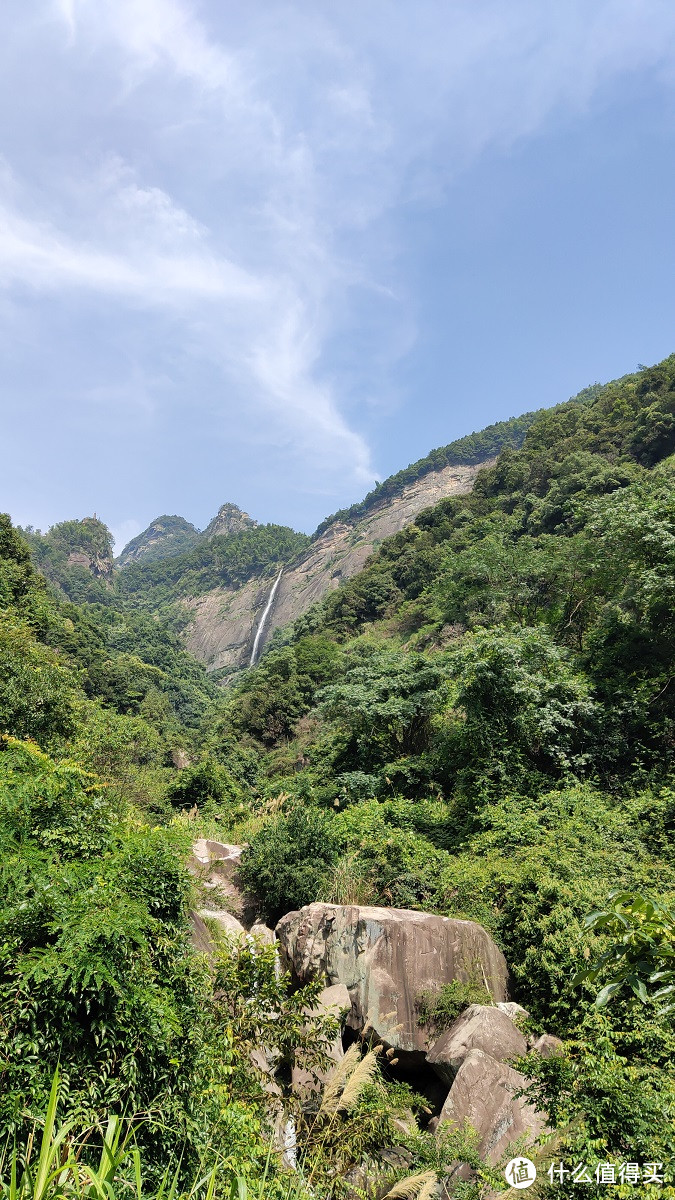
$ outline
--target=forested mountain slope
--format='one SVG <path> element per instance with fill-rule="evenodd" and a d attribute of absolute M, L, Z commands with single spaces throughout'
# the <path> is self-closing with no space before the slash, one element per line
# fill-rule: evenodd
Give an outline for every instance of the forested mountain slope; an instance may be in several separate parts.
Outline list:
<path fill-rule="evenodd" d="M 235 507 L 225 505 L 199 538 L 203 545 L 194 553 L 184 553 L 169 564 L 143 570 L 137 548 L 132 546 L 133 559 L 140 567 L 119 580 L 121 589 L 153 608 L 171 597 L 184 607 L 186 646 L 222 681 L 249 664 L 257 629 L 279 570 L 284 569 L 257 644 L 262 648 L 274 631 L 296 619 L 327 592 L 335 590 L 343 580 L 357 573 L 380 542 L 409 523 L 418 512 L 446 496 L 468 491 L 481 464 L 493 460 L 503 447 L 519 447 L 536 414 L 530 413 L 498 424 L 442 447 L 376 486 L 363 501 L 324 519 L 310 541 L 297 534 L 296 545 L 279 543 L 277 560 L 264 571 L 259 561 L 251 561 L 248 580 L 244 572 L 228 573 L 226 562 L 207 573 L 194 574 L 195 559 L 204 553 L 204 541 L 223 533 L 229 535 L 241 532 L 240 521 L 233 523 L 228 510 Z M 156 543 L 147 533 L 140 536 L 144 564 L 157 561 Z M 125 548 L 118 561 L 123 568 L 130 564 L 129 548 Z"/>
<path fill-rule="evenodd" d="M 572 986 L 592 950 L 582 920 L 615 889 L 673 899 L 675 892 L 673 761 L 675 720 L 675 467 L 675 358 L 597 391 L 586 403 L 569 403 L 536 418 L 520 451 L 503 451 L 496 466 L 480 472 L 469 495 L 445 499 L 383 544 L 362 571 L 306 614 L 231 694 L 210 745 L 225 765 L 227 745 L 256 752 L 261 798 L 283 797 L 287 813 L 232 832 L 251 839 L 243 867 L 263 887 L 272 915 L 315 898 L 399 905 L 476 919 L 496 935 L 509 961 L 518 991 L 533 1016 L 576 1042 L 572 1068 L 554 1082 L 556 1118 L 574 1121 L 569 1143 L 578 1150 L 596 1135 L 617 1156 L 636 1145 L 665 1147 L 675 1132 L 671 1036 L 653 1003 L 636 1017 L 626 990 L 606 1015 L 593 1009 L 583 986 Z M 307 811 L 324 824 L 325 858 L 306 863 Z M 631 1099 L 613 1110 L 619 1078 Z M 296 822 L 293 805 L 304 805 L 304 818 Z"/>
<path fill-rule="evenodd" d="M 209 961 L 189 950 L 189 911 L 203 900 L 184 866 L 196 835 L 244 847 L 238 876 L 261 916 L 307 932 L 319 909 L 289 918 L 291 910 L 319 901 L 346 917 L 377 907 L 415 911 L 406 920 L 467 919 L 496 963 L 508 962 L 510 998 L 526 1005 L 529 1043 L 544 1030 L 565 1039 L 562 1051 L 520 1061 L 532 1097 L 558 1132 L 546 1153 L 569 1163 L 660 1163 L 671 1182 L 675 1142 L 675 1033 L 662 988 L 675 941 L 675 826 L 675 357 L 535 416 L 519 448 L 504 448 L 495 464 L 477 471 L 471 490 L 441 499 L 382 542 L 363 567 L 273 637 L 258 665 L 222 692 L 183 646 L 179 602 L 196 593 L 263 578 L 308 548 L 302 536 L 277 526 L 248 528 L 191 549 L 187 575 L 178 556 L 112 573 L 106 530 L 91 519 L 23 539 L 5 517 L 0 523 L 0 1018 L 0 1128 L 23 1156 L 34 1137 L 58 1061 L 60 1108 L 81 1130 L 84 1160 L 110 1113 L 136 1114 L 144 1187 L 156 1187 L 168 1165 L 176 1164 L 185 1188 L 217 1159 L 225 1172 L 246 1175 L 263 1195 L 288 1194 L 288 1169 L 278 1154 L 269 1077 L 250 1056 L 262 1046 L 276 1048 L 278 1104 L 296 1116 L 301 1162 L 312 1162 L 311 1185 L 297 1196 L 344 1197 L 347 1174 L 358 1167 L 368 1195 L 409 1173 L 471 1200 L 490 1194 L 499 1181 L 472 1141 L 456 1130 L 434 1135 L 395 1055 L 351 1053 L 362 1084 L 322 1122 L 320 1101 L 303 1102 L 293 1087 L 292 1068 L 336 1037 L 337 1025 L 308 1017 L 322 983 L 278 977 L 272 946 L 225 943 Z M 477 975 L 414 997 L 424 1030 L 443 1030 L 472 1002 L 491 1012 L 493 995 Z M 565 1195 L 602 1197 L 604 1188 L 567 1179 Z M 584 975 L 610 946 L 607 929 L 618 941 L 596 979 Z M 610 912 L 591 928 L 586 916 L 609 905 Z M 542 1197 L 562 1194 L 543 1174 Z M 629 1194 L 649 1197 L 655 1189 L 639 1183 Z M 639 949 L 622 975 L 626 946 Z M 448 1174 L 459 1160 L 467 1177 Z"/>

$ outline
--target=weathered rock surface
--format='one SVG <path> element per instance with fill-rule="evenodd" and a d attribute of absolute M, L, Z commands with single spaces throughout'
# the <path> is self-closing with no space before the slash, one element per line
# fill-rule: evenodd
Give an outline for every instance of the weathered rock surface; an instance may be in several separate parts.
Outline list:
<path fill-rule="evenodd" d="M 206 954 L 210 954 L 213 948 L 213 940 L 209 930 L 203 918 L 197 912 L 190 912 L 190 943 L 193 948 L 200 953 Z"/>
<path fill-rule="evenodd" d="M 178 515 L 164 515 L 155 519 L 145 530 L 130 541 L 123 549 L 117 560 L 118 567 L 122 568 L 132 563 L 141 561 L 148 563 L 187 552 L 200 540 L 201 535 L 194 525 Z"/>
<path fill-rule="evenodd" d="M 409 910 L 363 906 L 313 904 L 283 917 L 276 928 L 283 965 L 288 966 L 298 983 L 322 976 L 328 984 L 343 983 L 349 992 L 352 1009 L 347 1023 L 359 1032 L 371 1034 L 402 1055 L 412 1055 L 422 1061 L 426 1050 L 426 1032 L 418 1023 L 416 1001 L 421 992 L 458 979 L 467 981 L 478 974 L 495 1000 L 506 999 L 508 974 L 505 958 L 484 929 L 475 923 Z"/>
<path fill-rule="evenodd" d="M 213 903 L 213 909 L 219 904 L 247 928 L 257 917 L 256 906 L 239 885 L 237 874 L 241 858 L 243 847 L 208 839 L 199 839 L 193 844 L 191 857 L 188 863 L 188 869 L 201 883 L 207 893 L 211 893 L 219 899 Z"/>
<path fill-rule="evenodd" d="M 218 536 L 230 536 L 258 526 L 258 522 L 247 513 L 242 510 L 235 504 L 228 502 L 220 507 L 217 513 L 207 526 L 202 536 L 206 539 Z"/>
<path fill-rule="evenodd" d="M 495 460 L 472 466 L 450 466 L 426 474 L 404 489 L 399 496 L 384 500 L 354 525 L 336 521 L 321 534 L 294 563 L 285 568 L 275 598 L 274 605 L 268 616 L 260 648 L 277 628 L 292 622 L 325 594 L 359 571 L 380 542 L 406 526 L 424 509 L 435 504 L 443 497 L 468 493 L 479 470 Z M 216 589 L 185 602 L 193 621 L 185 633 L 188 648 L 212 671 L 233 671 L 248 663 L 256 627 L 274 581 L 253 579 L 238 589 Z"/>
<path fill-rule="evenodd" d="M 210 866 L 212 870 L 217 872 L 227 878 L 231 878 L 239 865 L 243 848 L 240 846 L 207 839 L 199 839 L 193 844 L 192 851 L 193 857 L 200 866 Z"/>
<path fill-rule="evenodd" d="M 562 1053 L 564 1048 L 562 1040 L 552 1035 L 545 1032 L 533 1041 L 530 1048 L 544 1058 L 549 1058 L 556 1054 Z"/>
<path fill-rule="evenodd" d="M 503 1063 L 527 1053 L 527 1041 L 508 1016 L 497 1007 L 474 1004 L 466 1009 L 453 1024 L 433 1045 L 425 1059 L 445 1082 L 451 1085 L 459 1068 L 472 1049 L 479 1049 L 497 1061 Z"/>
<path fill-rule="evenodd" d="M 527 1019 L 530 1015 L 528 1011 L 518 1003 L 509 1001 L 507 1002 L 498 1002 L 497 1007 L 515 1022 L 519 1019 Z"/>
<path fill-rule="evenodd" d="M 461 1127 L 466 1121 L 479 1133 L 479 1153 L 490 1162 L 495 1163 L 513 1142 L 522 1137 L 531 1143 L 545 1128 L 545 1118 L 523 1099 L 517 1098 L 517 1094 L 527 1083 L 521 1074 L 478 1049 L 472 1049 L 461 1064 L 440 1115 L 438 1133 L 446 1121 Z"/>
<path fill-rule="evenodd" d="M 302 1053 L 297 1053 L 292 1070 L 292 1085 L 294 1092 L 303 1097 L 319 1090 L 330 1074 L 330 1067 L 324 1071 L 310 1070 L 304 1065 Z M 338 983 L 323 989 L 318 998 L 315 1010 L 339 1019 L 343 1011 L 351 1007 L 350 995 L 343 983 Z M 344 1056 L 341 1033 L 338 1033 L 329 1051 L 332 1064 L 340 1062 Z"/>
<path fill-rule="evenodd" d="M 224 933 L 245 936 L 246 930 L 239 920 L 230 913 L 224 910 L 210 909 L 203 908 L 199 910 L 198 916 L 204 921 L 213 921 Z"/>
<path fill-rule="evenodd" d="M 262 922 L 255 922 L 251 927 L 249 931 L 251 935 L 259 940 L 264 944 L 273 945 L 276 941 L 275 932 Z"/>

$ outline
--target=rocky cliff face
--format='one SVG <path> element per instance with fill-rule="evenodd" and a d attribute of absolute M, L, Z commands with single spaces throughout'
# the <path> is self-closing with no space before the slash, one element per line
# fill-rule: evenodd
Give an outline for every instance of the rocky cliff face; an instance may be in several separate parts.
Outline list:
<path fill-rule="evenodd" d="M 261 640 L 263 645 L 275 630 L 293 621 L 324 595 L 361 569 L 370 555 L 385 538 L 399 531 L 422 511 L 445 497 L 469 492 L 478 471 L 492 460 L 473 466 L 448 466 L 428 473 L 402 490 L 400 494 L 376 506 L 360 521 L 352 525 L 339 521 L 334 522 L 315 540 L 302 555 L 285 569 Z M 188 648 L 212 671 L 232 672 L 248 664 L 256 628 L 273 584 L 273 577 L 253 580 L 238 589 L 218 589 L 185 602 L 192 615 L 192 623 L 186 634 Z"/>

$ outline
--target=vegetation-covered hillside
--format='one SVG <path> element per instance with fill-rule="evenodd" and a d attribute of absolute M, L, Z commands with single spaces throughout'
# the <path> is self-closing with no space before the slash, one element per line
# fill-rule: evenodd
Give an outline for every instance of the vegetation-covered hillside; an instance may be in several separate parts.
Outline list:
<path fill-rule="evenodd" d="M 477 464 L 497 456 L 504 448 L 520 448 L 527 431 L 538 414 L 533 412 L 488 426 L 480 431 L 466 436 L 432 451 L 426 456 L 377 484 L 373 490 L 360 502 L 338 511 L 323 520 L 318 527 L 314 536 L 320 536 L 335 520 L 353 524 L 367 515 L 371 510 L 382 502 L 397 496 L 409 485 L 432 471 L 438 471 L 447 466 Z"/>
<path fill-rule="evenodd" d="M 152 562 L 189 551 L 198 543 L 202 536 L 195 526 L 182 517 L 175 515 L 164 515 L 155 519 L 147 528 L 125 545 L 117 561 L 118 567 L 123 567 L 132 562 L 141 560 L 146 563 Z"/>
<path fill-rule="evenodd" d="M 660 364 L 529 418 L 521 447 L 503 447 L 497 465 L 481 472 L 471 494 L 445 500 L 383 544 L 364 569 L 276 639 L 259 664 L 226 693 L 218 692 L 183 647 L 166 602 L 193 589 L 264 572 L 301 548 L 302 537 L 275 525 L 250 529 L 157 563 L 133 564 L 112 580 L 105 531 L 89 522 L 22 538 L 5 517 L 0 524 L 0 1000 L 0 1129 L 24 1161 L 60 1061 L 59 1110 L 79 1131 L 85 1163 L 109 1113 L 134 1117 L 143 1188 L 156 1188 L 165 1169 L 178 1169 L 181 1188 L 215 1164 L 266 1195 L 347 1196 L 369 1176 L 349 1174 L 388 1146 L 387 1180 L 445 1170 L 458 1157 L 479 1171 L 452 1194 L 477 1200 L 494 1179 L 464 1136 L 447 1143 L 410 1129 L 410 1109 L 424 1110 L 392 1066 L 364 1057 L 353 1105 L 310 1112 L 292 1099 L 289 1066 L 297 1050 L 322 1062 L 336 1023 L 309 1015 L 319 985 L 295 991 L 275 973 L 274 952 L 252 941 L 219 950 L 210 967 L 188 947 L 189 914 L 196 892 L 184 865 L 194 832 L 245 845 L 240 875 L 269 921 L 313 900 L 419 909 L 481 922 L 503 949 L 533 1032 L 546 1028 L 565 1039 L 565 1053 L 526 1061 L 533 1094 L 557 1129 L 554 1156 L 573 1162 L 660 1162 L 671 1179 L 675 1154 L 675 1031 L 660 990 L 674 961 L 675 670 L 675 356 Z M 270 1139 L 270 1098 L 250 1051 L 277 1047 L 281 1099 L 295 1114 L 305 1181 L 289 1183 Z M 440 1026 L 483 992 L 479 979 L 463 991 L 419 997 L 420 1020 Z M 568 1179 L 564 1195 L 601 1197 L 606 1188 Z M 626 1196 L 675 1195 L 638 1183 Z M 544 1177 L 539 1196 L 563 1194 Z M 588 976 L 612 942 L 607 966 Z M 634 897 L 659 898 L 658 913 Z"/>
<path fill-rule="evenodd" d="M 504 450 L 496 467 L 481 472 L 470 496 L 444 500 L 382 546 L 363 571 L 307 615 L 243 680 L 224 706 L 219 729 L 210 733 L 211 752 L 227 765 L 230 746 L 257 754 L 258 814 L 237 835 L 251 838 L 244 869 L 264 892 L 270 916 L 318 897 L 425 909 L 477 919 L 494 932 L 506 953 L 520 998 L 535 1018 L 573 1042 L 566 1070 L 542 1068 L 543 1084 L 559 1123 L 571 1122 L 569 1142 L 579 1156 L 595 1143 L 612 1155 L 669 1157 L 675 1140 L 675 1084 L 672 1033 L 654 1001 L 635 1011 L 629 982 L 605 1010 L 592 1007 L 588 984 L 572 982 L 604 944 L 584 931 L 584 918 L 617 888 L 673 901 L 675 894 L 673 759 L 675 720 L 675 465 L 675 357 L 536 417 L 520 450 Z M 303 851 L 309 812 L 325 831 L 326 854 L 308 864 Z M 284 796 L 282 813 L 265 817 L 265 803 Z"/>
<path fill-rule="evenodd" d="M 226 535 L 218 535 L 200 543 L 189 552 L 155 562 L 130 563 L 119 575 L 116 585 L 122 600 L 128 605 L 154 610 L 159 606 L 182 597 L 198 595 L 217 587 L 232 587 L 263 574 L 273 565 L 287 561 L 308 544 L 309 537 L 284 526 L 267 524 Z"/>

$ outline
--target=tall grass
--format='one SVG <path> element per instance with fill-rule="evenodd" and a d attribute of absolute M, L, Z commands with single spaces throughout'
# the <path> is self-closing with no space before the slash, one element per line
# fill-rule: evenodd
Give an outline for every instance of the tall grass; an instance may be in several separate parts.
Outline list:
<path fill-rule="evenodd" d="M 233 1175 L 231 1171 L 221 1172 L 217 1162 L 206 1172 L 199 1175 L 188 1189 L 179 1188 L 180 1165 L 172 1172 L 168 1171 L 150 1194 L 145 1190 L 140 1152 L 133 1137 L 133 1125 L 117 1116 L 110 1117 L 104 1131 L 97 1165 L 92 1165 L 82 1157 L 90 1145 L 87 1137 L 77 1140 L 74 1135 L 74 1121 L 66 1121 L 56 1126 L 59 1085 L 58 1068 L 54 1075 L 38 1150 L 33 1137 L 29 1139 L 24 1162 L 20 1163 L 15 1149 L 5 1151 L 0 1160 L 0 1196 L 4 1200 L 123 1200 L 216 1200 L 217 1195 L 230 1197 L 234 1200 L 247 1200 L 249 1190 L 244 1179 Z"/>
<path fill-rule="evenodd" d="M 363 870 L 354 854 L 349 854 L 341 857 L 331 870 L 319 892 L 318 899 L 324 902 L 345 905 L 371 905 L 376 903 L 377 895 L 372 881 L 363 874 Z"/>

